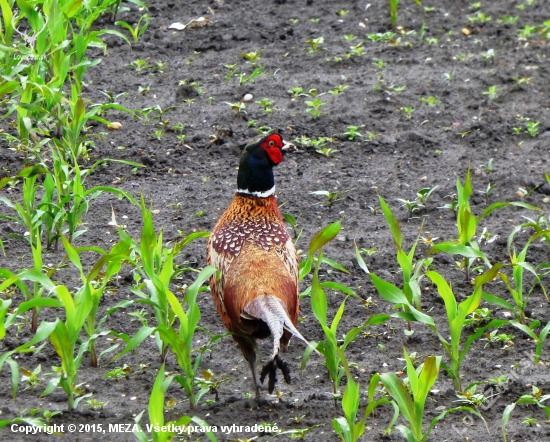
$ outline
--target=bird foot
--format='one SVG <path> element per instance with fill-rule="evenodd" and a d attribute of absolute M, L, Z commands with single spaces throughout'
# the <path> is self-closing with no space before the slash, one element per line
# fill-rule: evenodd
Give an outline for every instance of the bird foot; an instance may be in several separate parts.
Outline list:
<path fill-rule="evenodd" d="M 280 369 L 283 374 L 286 383 L 289 384 L 291 383 L 290 369 L 287 363 L 284 361 L 278 355 L 263 367 L 261 373 L 260 377 L 260 381 L 263 385 L 263 383 L 267 374 L 269 378 L 268 385 L 268 391 L 270 394 L 274 391 L 275 385 L 277 381 L 277 375 L 276 377 L 277 368 Z"/>

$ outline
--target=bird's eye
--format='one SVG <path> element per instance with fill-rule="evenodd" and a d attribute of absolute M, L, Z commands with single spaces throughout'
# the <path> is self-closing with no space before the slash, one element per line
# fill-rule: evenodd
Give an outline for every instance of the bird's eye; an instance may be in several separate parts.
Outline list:
<path fill-rule="evenodd" d="M 274 140 L 270 140 L 268 144 L 269 147 L 273 147 L 275 146 L 275 142 Z"/>

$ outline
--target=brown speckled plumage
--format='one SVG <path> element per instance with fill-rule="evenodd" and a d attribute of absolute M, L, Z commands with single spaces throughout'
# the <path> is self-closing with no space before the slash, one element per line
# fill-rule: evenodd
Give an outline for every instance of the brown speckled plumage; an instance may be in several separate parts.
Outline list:
<path fill-rule="evenodd" d="M 262 339 L 269 335 L 269 329 L 257 321 L 243 318 L 242 315 L 248 303 L 257 297 L 263 295 L 270 295 L 281 299 L 293 324 L 296 324 L 299 312 L 298 301 L 298 268 L 295 248 L 287 231 L 278 208 L 276 198 L 272 196 L 265 198 L 237 194 L 232 203 L 219 220 L 213 231 L 208 244 L 207 262 L 222 271 L 219 279 L 213 277 L 210 283 L 217 310 L 228 330 L 235 333 Z M 253 349 L 252 344 L 242 337 L 234 336 L 246 356 Z M 291 335 L 285 331 L 282 339 L 284 348 Z"/>

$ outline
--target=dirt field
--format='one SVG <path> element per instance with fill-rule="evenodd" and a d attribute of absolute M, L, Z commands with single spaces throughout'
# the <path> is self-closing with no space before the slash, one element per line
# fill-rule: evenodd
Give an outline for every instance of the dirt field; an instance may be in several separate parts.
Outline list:
<path fill-rule="evenodd" d="M 101 90 L 122 95 L 116 101 L 134 111 L 159 106 L 148 114 L 148 121 L 112 111 L 106 118 L 122 123 L 121 130 L 105 133 L 90 153 L 91 159 L 110 158 L 138 161 L 147 167 L 137 169 L 119 164 L 107 164 L 90 177 L 88 185 L 114 185 L 138 198 L 141 191 L 154 210 L 155 229 L 163 229 L 166 243 L 193 231 L 210 231 L 234 195 L 240 147 L 266 125 L 297 146 L 275 170 L 281 212 L 295 216 L 303 233 L 296 247 L 307 252 L 309 241 L 320 228 L 342 218 L 341 234 L 327 246 L 324 254 L 349 270 L 349 275 L 324 266 L 320 278 L 348 285 L 370 303 L 368 309 L 360 301 L 350 297 L 339 330 L 340 337 L 375 313 L 393 313 L 392 305 L 381 298 L 355 258 L 355 246 L 376 252 L 362 255 L 370 271 L 395 284 L 402 284 L 393 241 L 377 200 L 381 194 L 399 220 L 408 250 L 418 235 L 440 242 L 457 238 L 456 214 L 441 207 L 452 202 L 457 177 L 463 181 L 469 166 L 472 172 L 472 208 L 475 215 L 496 201 L 523 201 L 548 211 L 550 188 L 544 179 L 550 147 L 548 40 L 539 32 L 525 39 L 517 34 L 527 25 L 538 26 L 550 18 L 550 3 L 540 0 L 519 10 L 520 1 L 485 1 L 477 11 L 466 1 L 424 1 L 422 7 L 409 0 L 401 0 L 396 35 L 383 35 L 391 30 L 387 2 L 310 0 L 227 1 L 155 1 L 150 2 L 150 23 L 146 34 L 131 48 L 116 36 L 107 36 L 108 54 L 95 53 L 103 61 L 89 72 L 85 98 L 94 103 L 106 100 Z M 337 441 L 331 420 L 344 414 L 332 401 L 330 380 L 320 358 L 312 355 L 304 372 L 298 371 L 304 347 L 294 340 L 286 357 L 292 368 L 293 384 L 278 383 L 279 397 L 259 406 L 246 394 L 253 392 L 249 369 L 237 347 L 226 336 L 201 365 L 230 380 L 220 386 L 218 400 L 200 406 L 196 414 L 213 426 L 273 423 L 286 430 L 316 426 L 305 440 Z M 517 329 L 508 325 L 498 331 L 514 335 L 513 343 L 503 350 L 503 344 L 477 340 L 466 356 L 462 372 L 464 385 L 505 375 L 509 382 L 480 409 L 491 434 L 479 418 L 463 413 L 451 413 L 435 427 L 428 440 L 500 441 L 503 409 L 536 386 L 546 395 L 550 388 L 548 348 L 543 349 L 542 364 L 533 365 L 534 341 Z M 94 398 L 107 403 L 101 412 L 79 406 L 77 411 L 54 416 L 52 424 L 133 423 L 134 417 L 147 408 L 149 395 L 160 364 L 154 339 L 146 339 L 137 351 L 109 364 L 107 355 L 96 370 L 83 363 L 77 378 Z M 406 323 L 396 317 L 384 325 L 367 328 L 346 351 L 362 389 L 362 405 L 366 404 L 366 390 L 372 373 L 404 370 L 402 345 L 422 361 L 430 354 L 447 355 L 432 330 L 421 324 L 413 324 L 413 337 L 405 337 Z M 37 355 L 19 355 L 18 363 L 29 371 L 42 364 L 41 385 L 21 392 L 11 402 L 11 374 L 6 365 L 0 374 L 0 419 L 11 418 L 35 407 L 65 411 L 67 398 L 60 388 L 39 400 L 52 366 L 61 364 L 51 345 L 46 345 Z M 84 219 L 89 230 L 75 241 L 75 245 L 109 248 L 118 240 L 117 228 L 109 225 L 113 212 L 134 238 L 139 238 L 142 219 L 138 208 L 105 193 L 94 201 Z M 480 247 L 492 263 L 509 261 L 506 242 L 514 227 L 537 214 L 522 208 L 504 208 L 483 219 L 478 229 Z M 550 430 L 544 410 L 531 406 L 517 406 L 507 426 L 508 441 L 550 441 Z M 23 233 L 20 226 L 0 219 L 0 237 L 5 238 L 5 256 L 0 255 L 0 266 L 16 271 L 32 264 L 27 242 L 6 237 L 9 232 Z M 425 426 L 444 409 L 459 405 L 451 381 L 442 368 L 427 405 Z M 451 255 L 438 254 L 432 268 L 445 275 L 460 299 L 473 292 Z M 368 418 L 363 441 L 404 440 L 397 431 L 382 436 L 393 411 L 385 405 Z M 423 307 L 438 324 L 447 324 L 445 307 L 435 288 L 426 277 L 422 281 Z M 112 313 L 103 328 L 132 335 L 142 324 L 129 314 L 142 308 L 135 306 Z M 133 296 L 131 269 L 123 269 L 116 288 L 102 299 L 101 312 Z M 225 332 L 208 291 L 200 294 L 201 326 L 215 334 Z M 323 340 L 322 331 L 312 313 L 309 298 L 301 300 L 301 333 L 311 341 Z M 529 299 L 528 317 L 548 323 L 550 308 L 540 288 Z M 188 267 L 204 267 L 206 239 L 189 244 L 181 257 Z M 166 415 L 171 420 L 192 412 L 182 391 L 174 383 L 166 393 L 176 404 Z M 413 201 L 419 189 L 436 187 L 425 206 L 410 215 L 399 199 Z M 18 334 L 13 326 L 0 344 L 0 353 L 31 339 L 27 326 Z M 0 144 L 0 163 L 12 175 L 24 166 L 20 157 Z M 126 363 L 135 372 L 142 363 L 149 368 L 124 380 L 104 379 L 106 373 Z M 548 260 L 547 244 L 538 242 L 530 248 L 528 259 L 534 266 Z M 70 267 L 56 272 L 55 279 L 70 287 L 78 284 L 78 273 Z M 209 24 L 176 31 L 168 28 L 174 22 L 186 23 L 203 16 Z M 341 293 L 327 291 L 330 318 L 343 299 Z M 493 281 L 484 291 L 510 299 L 504 284 Z M 322 190 L 339 193 L 342 198 L 327 207 L 325 197 L 309 193 Z M 48 435 L 24 436 L 2 430 L 11 440 L 52 440 Z M 256 433 L 215 434 L 221 441 L 255 437 Z M 136 440 L 132 433 L 103 435 L 99 440 Z M 45 263 L 57 263 L 65 256 L 61 251 L 45 255 Z M 134 8 L 120 19 L 135 23 L 141 14 Z M 98 435 L 83 433 L 63 440 L 98 440 Z M 305 101 L 322 101 L 317 119 Z M 16 200 L 21 189 L 3 189 L 1 194 Z M 505 310 L 491 305 L 493 318 L 505 319 Z M 527 134 L 528 122 L 539 123 L 537 136 Z M 172 373 L 179 368 L 172 354 L 165 368 Z M 193 281 L 190 274 L 174 282 L 174 288 Z M 349 140 L 348 126 L 356 126 L 361 135 Z M 241 55 L 261 51 L 255 64 Z M 97 342 L 102 351 L 112 345 L 105 336 Z M 521 422 L 528 417 L 538 418 L 538 425 L 528 426 Z M 521 248 L 531 232 L 516 234 Z M 423 257 L 428 247 L 420 241 L 416 256 Z M 41 319 L 52 320 L 53 310 L 43 309 Z M 516 23 L 504 23 L 501 17 L 518 15 Z M 136 59 L 150 66 L 136 72 Z M 91 254 L 82 260 L 89 267 L 96 258 Z M 244 82 L 260 66 L 262 75 Z M 285 439 L 264 435 L 258 441 Z M 9 214 L 9 208 L 0 204 L 0 213 Z M 304 279 L 301 290 L 312 280 Z"/>

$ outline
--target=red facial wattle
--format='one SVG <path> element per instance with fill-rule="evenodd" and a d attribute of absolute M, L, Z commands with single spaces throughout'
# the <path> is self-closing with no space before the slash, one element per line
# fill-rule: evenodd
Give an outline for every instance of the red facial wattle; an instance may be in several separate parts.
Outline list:
<path fill-rule="evenodd" d="M 281 163 L 283 159 L 282 148 L 284 146 L 282 138 L 279 134 L 272 134 L 265 139 L 259 146 L 264 149 L 273 163 L 277 165 L 277 164 Z"/>

